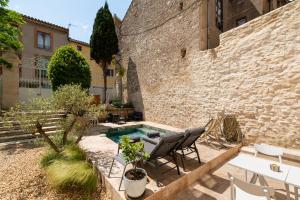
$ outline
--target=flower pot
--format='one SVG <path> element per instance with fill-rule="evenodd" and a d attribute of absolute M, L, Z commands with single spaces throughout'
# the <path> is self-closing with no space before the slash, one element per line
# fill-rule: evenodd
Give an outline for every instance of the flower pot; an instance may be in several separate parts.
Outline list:
<path fill-rule="evenodd" d="M 135 169 L 131 169 L 126 172 L 124 176 L 124 184 L 126 193 L 128 197 L 133 198 L 137 198 L 143 195 L 145 191 L 147 180 L 147 174 L 145 170 L 141 168 L 137 168 L 136 170 L 140 173 L 144 174 L 144 176 L 139 178 L 138 180 L 133 180 L 130 178 L 128 178 L 128 174 L 132 172 Z"/>

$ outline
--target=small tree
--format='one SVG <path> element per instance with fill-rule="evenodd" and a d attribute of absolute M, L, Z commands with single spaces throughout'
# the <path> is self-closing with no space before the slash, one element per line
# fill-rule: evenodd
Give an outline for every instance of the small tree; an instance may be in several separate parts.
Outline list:
<path fill-rule="evenodd" d="M 61 86 L 69 84 L 78 84 L 84 89 L 89 89 L 91 84 L 91 75 L 90 68 L 87 62 L 83 56 L 76 50 L 72 47 L 67 45 L 60 48 L 55 52 L 50 61 L 48 67 L 48 75 L 52 85 L 52 89 L 55 91 Z"/>
<path fill-rule="evenodd" d="M 64 149 L 55 143 L 43 129 L 47 122 L 48 122 L 49 114 L 56 113 L 61 110 L 66 111 L 66 118 L 65 122 L 63 126 L 63 138 L 61 144 L 65 145 L 69 134 L 72 130 L 76 133 L 77 137 L 76 144 L 78 144 L 84 134 L 86 133 L 89 126 L 89 122 L 90 116 L 94 115 L 95 111 L 95 107 L 90 104 L 92 97 L 87 94 L 87 92 L 81 89 L 81 86 L 77 85 L 66 85 L 61 87 L 56 91 L 54 93 L 52 99 L 46 99 L 40 98 L 34 99 L 28 103 L 20 104 L 14 107 L 5 115 L 4 120 L 7 124 L 13 126 L 13 121 L 16 120 L 24 131 L 31 134 L 39 133 L 54 151 L 58 153 Z"/>
<path fill-rule="evenodd" d="M 13 120 L 15 120 L 19 123 L 21 128 L 26 132 L 30 134 L 34 134 L 39 133 L 54 151 L 59 152 L 60 152 L 59 147 L 50 139 L 49 135 L 47 135 L 43 129 L 43 128 L 47 122 L 48 116 L 50 114 L 54 112 L 56 112 L 55 111 L 51 105 L 51 103 L 49 100 L 41 98 L 36 98 L 38 99 L 34 99 L 27 103 L 20 104 L 10 109 L 10 111 L 5 114 L 4 119 L 7 125 L 12 126 L 15 124 L 11 124 Z"/>
<path fill-rule="evenodd" d="M 59 88 L 54 92 L 53 97 L 53 107 L 59 110 L 64 110 L 67 114 L 67 118 L 63 125 L 64 129 L 63 134 L 63 140 L 62 142 L 64 146 L 67 141 L 68 135 L 74 128 L 78 137 L 76 143 L 80 141 L 82 137 L 89 125 L 89 116 L 95 114 L 95 107 L 91 103 L 93 98 L 87 94 L 87 91 L 81 89 L 80 85 L 66 85 Z"/>
<path fill-rule="evenodd" d="M 149 158 L 149 154 L 144 151 L 144 144 L 141 142 L 132 142 L 131 138 L 128 136 L 122 136 L 121 139 L 120 147 L 122 151 L 122 154 L 126 162 L 131 163 L 132 163 L 133 167 L 134 167 L 133 172 L 133 176 L 138 176 L 138 172 L 137 168 L 138 162 L 140 162 L 148 159 Z"/>
<path fill-rule="evenodd" d="M 3 58 L 1 54 L 5 52 L 13 52 L 17 54 L 21 51 L 23 46 L 19 39 L 21 35 L 20 25 L 24 24 L 24 20 L 23 20 L 21 15 L 14 11 L 13 11 L 6 9 L 6 8 L 8 4 L 8 0 L 0 0 L 0 57 L 0 65 L 3 65 L 9 68 L 13 67 L 10 63 Z"/>
<path fill-rule="evenodd" d="M 107 1 L 104 6 L 105 7 L 101 7 L 97 13 L 94 23 L 93 30 L 90 40 L 91 56 L 102 69 L 103 73 L 104 83 L 104 102 L 106 102 L 107 82 L 107 70 L 108 66 L 111 62 L 113 57 L 118 51 L 118 39 L 116 34 L 114 21 L 111 13 L 108 7 Z"/>

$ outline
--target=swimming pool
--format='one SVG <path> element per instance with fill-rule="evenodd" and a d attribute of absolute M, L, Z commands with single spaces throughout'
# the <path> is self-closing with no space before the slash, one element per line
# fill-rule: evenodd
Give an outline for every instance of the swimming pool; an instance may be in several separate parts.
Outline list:
<path fill-rule="evenodd" d="M 109 129 L 107 133 L 106 132 L 106 137 L 107 137 L 116 143 L 119 143 L 121 138 L 121 137 L 126 135 L 130 137 L 142 137 L 146 135 L 149 133 L 159 132 L 161 136 L 164 136 L 174 134 L 173 132 L 169 131 L 154 127 L 143 125 L 135 127 L 129 127 L 115 128 Z"/>

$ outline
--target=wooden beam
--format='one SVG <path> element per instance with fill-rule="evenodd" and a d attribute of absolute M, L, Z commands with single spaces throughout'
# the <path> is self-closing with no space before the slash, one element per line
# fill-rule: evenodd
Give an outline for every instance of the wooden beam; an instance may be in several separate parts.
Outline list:
<path fill-rule="evenodd" d="M 167 199 L 171 199 L 177 195 L 180 192 L 186 189 L 191 185 L 195 183 L 198 179 L 202 177 L 206 174 L 210 174 L 212 173 L 221 167 L 231 159 L 239 153 L 240 149 L 242 146 L 242 144 L 237 145 L 237 146 L 230 149 L 219 156 L 210 161 L 182 177 L 166 186 L 166 187 L 155 193 L 147 198 L 145 199 L 148 200 Z"/>

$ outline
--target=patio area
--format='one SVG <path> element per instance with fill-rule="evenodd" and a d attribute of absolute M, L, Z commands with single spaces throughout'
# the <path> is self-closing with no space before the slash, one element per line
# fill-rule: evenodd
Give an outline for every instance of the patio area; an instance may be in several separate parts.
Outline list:
<path fill-rule="evenodd" d="M 122 174 L 123 166 L 116 161 L 112 171 L 111 178 L 108 178 L 109 169 L 113 158 L 117 153 L 118 145 L 110 139 L 106 137 L 105 132 L 110 128 L 123 127 L 144 124 L 153 126 L 176 132 L 182 132 L 183 130 L 164 125 L 148 122 L 130 122 L 124 125 L 118 125 L 110 123 L 98 124 L 100 125 L 92 129 L 91 134 L 83 139 L 80 144 L 83 149 L 88 153 L 90 160 L 94 163 L 101 175 L 104 184 L 108 193 L 111 195 L 112 199 L 126 199 L 124 192 L 124 186 L 122 186 L 120 192 L 118 189 Z M 230 183 L 227 172 L 242 180 L 245 180 L 245 171 L 241 169 L 231 166 L 227 163 L 224 163 L 217 167 L 218 169 L 212 173 L 207 173 L 204 175 L 199 175 L 196 182 L 175 195 L 173 199 L 188 199 L 211 200 L 223 200 L 230 199 Z M 181 175 L 178 175 L 176 169 L 174 169 L 167 173 L 160 176 L 160 182 L 163 187 L 157 187 L 155 180 L 155 170 L 149 166 L 144 166 L 148 174 L 148 182 L 145 193 L 141 199 L 146 199 L 155 193 L 161 190 L 173 182 L 180 179 L 181 177 L 200 167 L 200 166 L 196 159 L 186 160 L 186 171 L 184 171 L 180 163 L 180 169 Z M 204 143 L 199 143 L 198 141 L 197 146 L 199 150 L 202 163 L 201 166 L 203 166 L 210 161 L 223 159 L 222 156 L 231 148 L 236 148 L 235 145 L 229 145 L 225 148 L 218 149 Z M 286 194 L 284 184 L 270 179 L 266 179 L 269 184 L 276 189 L 276 199 L 286 199 Z M 164 171 L 169 169 L 174 166 L 173 162 L 161 167 L 160 171 Z M 284 160 L 284 164 L 290 164 L 296 166 L 300 166 L 300 163 Z M 194 154 L 190 154 L 188 159 L 197 156 Z M 246 147 L 243 150 L 251 153 Z M 251 173 L 248 173 L 248 179 L 250 179 Z M 291 193 L 291 197 L 293 198 L 293 193 Z"/>

